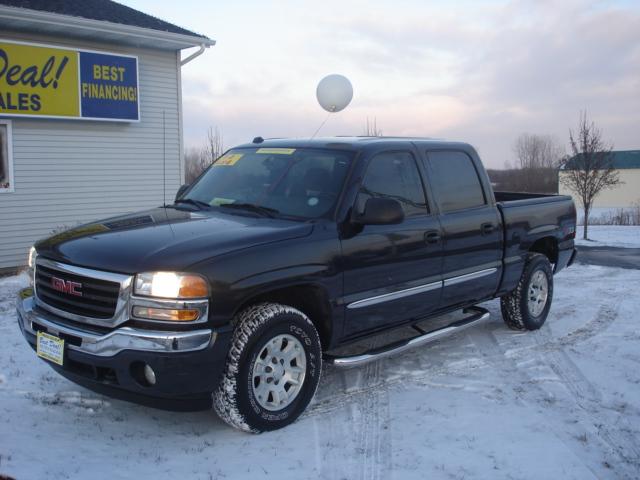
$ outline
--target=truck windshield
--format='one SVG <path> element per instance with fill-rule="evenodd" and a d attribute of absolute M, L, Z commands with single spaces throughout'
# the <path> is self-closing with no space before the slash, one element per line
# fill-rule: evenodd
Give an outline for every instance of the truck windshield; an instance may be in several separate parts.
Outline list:
<path fill-rule="evenodd" d="M 325 216 L 333 210 L 354 154 L 350 152 L 320 149 L 270 148 L 232 149 L 216 160 L 212 166 L 181 198 L 178 202 L 195 205 L 215 207 L 232 211 L 246 211 L 267 216 L 285 216 L 309 219 Z"/>

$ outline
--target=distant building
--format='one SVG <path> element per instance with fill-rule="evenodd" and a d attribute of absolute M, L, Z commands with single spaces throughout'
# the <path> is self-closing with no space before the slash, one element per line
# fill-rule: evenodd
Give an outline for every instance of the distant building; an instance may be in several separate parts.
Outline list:
<path fill-rule="evenodd" d="M 607 189 L 602 191 L 596 196 L 593 207 L 598 209 L 615 208 L 625 208 L 630 207 L 640 202 L 640 150 L 628 150 L 626 151 L 613 151 L 613 167 L 618 171 L 619 177 L 622 183 L 611 189 Z M 561 182 L 563 175 L 567 175 L 566 171 L 560 169 L 559 174 L 560 181 L 559 184 L 559 193 L 565 195 L 572 195 L 577 206 L 581 205 L 575 193 L 571 191 Z M 571 168 L 571 160 L 569 160 L 566 168 Z"/>
<path fill-rule="evenodd" d="M 181 90 L 181 66 L 216 42 L 206 37 L 109 0 L 54 1 L 50 0 L 0 0 L 0 271 L 26 264 L 28 248 L 37 240 L 61 229 L 127 212 L 153 207 L 172 200 L 180 184 L 184 183 Z M 200 47 L 194 54 L 182 60 L 181 50 Z"/>

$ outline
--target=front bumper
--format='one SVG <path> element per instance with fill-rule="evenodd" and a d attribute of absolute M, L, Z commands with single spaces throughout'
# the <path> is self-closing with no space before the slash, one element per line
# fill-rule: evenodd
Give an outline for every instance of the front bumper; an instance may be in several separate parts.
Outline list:
<path fill-rule="evenodd" d="M 104 334 L 84 327 L 71 326 L 61 318 L 36 306 L 34 299 L 21 294 L 17 304 L 18 322 L 23 335 L 32 348 L 36 348 L 36 331 L 43 331 L 65 339 L 65 350 L 63 366 L 47 362 L 51 367 L 70 380 L 100 393 L 158 408 L 174 410 L 196 410 L 209 408 L 211 404 L 211 394 L 216 388 L 225 363 L 231 334 L 229 329 L 201 329 L 183 332 L 142 330 L 124 326 Z M 156 384 L 145 385 L 136 373 L 140 364 L 148 364 L 156 373 Z"/>

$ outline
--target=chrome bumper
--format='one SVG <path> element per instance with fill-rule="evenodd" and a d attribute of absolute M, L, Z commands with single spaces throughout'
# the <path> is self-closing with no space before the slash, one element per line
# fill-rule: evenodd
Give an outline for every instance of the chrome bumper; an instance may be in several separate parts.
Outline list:
<path fill-rule="evenodd" d="M 103 335 L 60 324 L 54 315 L 40 309 L 36 312 L 34 297 L 23 298 L 20 294 L 17 303 L 18 320 L 23 332 L 36 335 L 37 331 L 34 324 L 44 328 L 49 333 L 56 335 L 70 335 L 80 340 L 80 346 L 67 343 L 67 348 L 84 353 L 104 357 L 109 357 L 117 354 L 122 351 L 127 350 L 167 353 L 176 352 L 189 352 L 203 349 L 216 340 L 216 333 L 209 329 L 203 329 L 185 332 L 157 331 L 136 329 L 129 327 L 122 327 Z"/>

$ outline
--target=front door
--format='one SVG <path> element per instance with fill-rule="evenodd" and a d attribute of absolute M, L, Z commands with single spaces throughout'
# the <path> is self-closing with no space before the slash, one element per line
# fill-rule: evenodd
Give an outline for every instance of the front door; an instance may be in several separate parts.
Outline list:
<path fill-rule="evenodd" d="M 425 196 L 424 185 L 414 155 L 411 151 L 380 152 L 370 159 L 354 208 L 361 214 L 367 199 L 371 197 L 392 198 L 400 202 L 406 215 L 402 224 L 388 225 L 365 225 L 341 240 L 344 266 L 345 338 L 421 316 L 437 308 L 441 290 L 442 244 L 440 240 L 441 233 L 438 218 L 430 212 Z"/>

